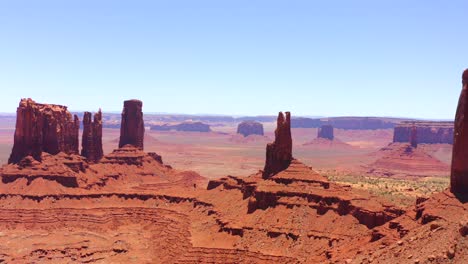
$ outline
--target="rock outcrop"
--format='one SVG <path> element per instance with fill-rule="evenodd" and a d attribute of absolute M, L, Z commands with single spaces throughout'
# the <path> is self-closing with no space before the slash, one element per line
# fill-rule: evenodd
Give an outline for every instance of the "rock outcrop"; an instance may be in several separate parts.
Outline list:
<path fill-rule="evenodd" d="M 452 193 L 468 194 L 468 69 L 464 71 L 462 78 L 462 89 L 458 104 L 455 120 L 455 132 L 453 149 L 451 173 L 451 180 L 450 189 Z"/>
<path fill-rule="evenodd" d="M 144 125 L 142 107 L 142 101 L 138 100 L 128 100 L 124 102 L 124 106 L 122 114 L 121 129 L 120 135 L 119 148 L 129 144 L 139 148 L 143 149 L 144 135 Z"/>
<path fill-rule="evenodd" d="M 8 163 L 17 163 L 27 156 L 31 156 L 40 162 L 42 152 L 46 152 L 52 154 L 56 154 L 62 152 L 69 154 L 78 154 L 79 120 L 77 116 L 72 116 L 66 106 L 49 104 L 41 104 L 37 103 L 31 99 L 22 99 L 17 110 L 17 116 L 13 150 L 9 158 Z"/>
<path fill-rule="evenodd" d="M 210 126 L 201 122 L 184 122 L 179 124 L 173 125 L 168 124 L 160 125 L 154 125 L 150 127 L 151 130 L 160 131 L 169 131 L 173 130 L 177 131 L 194 132 L 210 132 L 211 130 Z"/>
<path fill-rule="evenodd" d="M 241 122 L 238 126 L 237 131 L 238 134 L 242 134 L 245 138 L 246 137 L 250 135 L 264 135 L 264 131 L 263 126 L 261 123 L 253 121 L 243 121 L 245 122 Z"/>
<path fill-rule="evenodd" d="M 453 144 L 453 137 L 454 133 L 453 122 L 412 121 L 405 121 L 398 125 L 394 129 L 394 136 L 393 143 L 406 143 L 410 142 L 412 129 L 415 127 L 417 131 L 418 143 L 421 144 Z"/>
<path fill-rule="evenodd" d="M 78 187 L 78 173 L 86 171 L 88 165 L 80 155 L 70 155 L 63 153 L 53 155 L 45 153 L 42 153 L 40 162 L 29 156 L 24 158 L 19 162 L 15 164 L 8 164 L 2 168 L 1 178 L 3 183 L 11 183 L 21 179 L 25 179 L 28 185 L 39 178 L 47 181 L 54 181 L 65 187 Z"/>
<path fill-rule="evenodd" d="M 284 170 L 288 168 L 293 158 L 292 155 L 292 148 L 291 125 L 290 112 L 286 112 L 285 116 L 281 111 L 278 116 L 277 123 L 277 127 L 275 131 L 275 142 L 267 144 L 266 153 L 266 161 L 263 173 L 263 178 L 269 178 L 279 172 Z"/>
<path fill-rule="evenodd" d="M 318 134 L 317 138 L 322 138 L 332 140 L 334 139 L 334 130 L 332 125 L 322 125 L 318 130 Z"/>
<path fill-rule="evenodd" d="M 94 120 L 90 117 L 93 115 L 89 112 L 84 112 L 83 123 L 82 146 L 82 150 L 81 155 L 87 158 L 88 162 L 97 162 L 103 157 L 102 134 L 102 113 L 100 109 L 99 112 L 94 114 Z"/>

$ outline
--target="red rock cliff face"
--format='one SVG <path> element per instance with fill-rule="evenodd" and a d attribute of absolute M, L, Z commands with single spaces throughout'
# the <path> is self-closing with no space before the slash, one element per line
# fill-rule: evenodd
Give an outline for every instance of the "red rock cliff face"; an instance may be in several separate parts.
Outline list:
<path fill-rule="evenodd" d="M 267 144 L 266 153 L 266 162 L 263 174 L 263 178 L 268 178 L 289 167 L 293 158 L 292 155 L 292 142 L 291 131 L 290 112 L 286 112 L 285 116 L 281 111 L 278 116 L 277 123 L 277 127 L 275 131 L 275 142 Z"/>
<path fill-rule="evenodd" d="M 402 143 L 410 142 L 412 129 L 415 127 L 417 131 L 418 139 L 418 143 L 425 144 L 453 144 L 453 139 L 454 131 L 452 122 L 416 122 L 406 121 L 408 122 L 403 122 L 394 128 L 394 137 L 393 142 L 404 142 Z"/>
<path fill-rule="evenodd" d="M 8 163 L 17 163 L 23 158 L 29 155 L 40 161 L 42 152 L 46 152 L 51 154 L 55 154 L 62 152 L 69 154 L 78 154 L 79 119 L 76 115 L 73 117 L 68 110 L 66 106 L 47 104 L 39 104 L 30 99 L 22 99 L 17 110 L 17 115 L 16 128 L 14 138 L 14 145 Z"/>
<path fill-rule="evenodd" d="M 318 131 L 318 138 L 323 138 L 331 140 L 335 139 L 334 138 L 334 130 L 332 125 L 324 125 L 320 127 Z"/>
<path fill-rule="evenodd" d="M 240 134 L 241 134 L 245 137 L 249 136 L 250 135 L 264 135 L 264 131 L 263 126 L 261 123 L 253 121 L 244 121 L 238 125 L 237 133 Z"/>
<path fill-rule="evenodd" d="M 129 144 L 139 148 L 143 149 L 144 130 L 144 126 L 142 108 L 142 101 L 138 100 L 128 100 L 124 102 L 124 108 L 122 113 L 121 130 L 120 134 L 119 149 L 125 145 Z"/>
<path fill-rule="evenodd" d="M 84 112 L 83 123 L 82 146 L 82 150 L 81 155 L 87 158 L 88 162 L 97 162 L 103 157 L 102 136 L 102 113 L 100 109 L 94 116 L 94 120 L 91 119 L 91 112 Z"/>
<path fill-rule="evenodd" d="M 468 193 L 468 69 L 463 72 L 462 80 L 463 88 L 459 100 L 455 120 L 454 140 L 452 160 L 451 177 L 451 182 L 450 186 L 451 192 L 466 194 Z"/>

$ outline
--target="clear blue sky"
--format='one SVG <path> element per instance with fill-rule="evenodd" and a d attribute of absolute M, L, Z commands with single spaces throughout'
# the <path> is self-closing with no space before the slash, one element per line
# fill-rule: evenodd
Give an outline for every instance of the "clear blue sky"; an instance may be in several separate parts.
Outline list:
<path fill-rule="evenodd" d="M 290 110 L 294 115 L 337 116 L 345 115 L 402 116 L 425 118 L 453 118 L 461 86 L 461 73 L 468 65 L 468 1 L 353 1 L 235 0 L 194 1 L 106 1 L 102 0 L 80 1 L 29 1 L 0 1 L 0 112 L 14 112 L 21 97 L 30 97 L 40 102 L 66 104 L 72 110 L 95 110 L 100 107 L 105 111 L 120 111 L 123 100 L 133 98 L 143 99 L 145 112 L 202 113 L 243 115 L 275 114 L 279 111 Z"/>

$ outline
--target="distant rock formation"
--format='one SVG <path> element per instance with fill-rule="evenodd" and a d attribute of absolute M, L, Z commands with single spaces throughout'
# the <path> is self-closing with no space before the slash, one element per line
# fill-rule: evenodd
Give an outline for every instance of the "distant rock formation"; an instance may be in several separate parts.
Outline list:
<path fill-rule="evenodd" d="M 401 119 L 391 118 L 365 117 L 334 117 L 330 118 L 296 118 L 292 119 L 291 128 L 318 128 L 323 125 L 329 124 L 338 129 L 366 130 L 386 129 L 393 128 L 402 121 Z"/>
<path fill-rule="evenodd" d="M 264 131 L 263 126 L 261 123 L 253 121 L 243 121 L 245 122 L 241 122 L 238 126 L 237 131 L 238 134 L 242 134 L 245 138 L 246 137 L 250 135 L 264 135 Z"/>
<path fill-rule="evenodd" d="M 8 163 L 18 163 L 25 157 L 30 155 L 35 159 L 40 161 L 42 152 L 46 152 L 52 154 L 56 154 L 62 152 L 69 154 L 78 154 L 79 120 L 77 116 L 72 116 L 65 106 L 49 104 L 40 104 L 30 99 L 21 99 L 17 112 L 17 116 L 13 150 L 9 158 Z"/>
<path fill-rule="evenodd" d="M 121 128 L 120 135 L 119 148 L 120 148 L 128 144 L 132 145 L 141 149 L 143 149 L 144 135 L 144 126 L 142 108 L 142 101 L 138 100 L 128 100 L 124 102 L 124 106 L 122 114 Z"/>
<path fill-rule="evenodd" d="M 100 109 L 99 112 L 94 114 L 94 120 L 91 119 L 91 112 L 85 112 L 83 118 L 83 123 L 82 146 L 82 150 L 81 155 L 87 158 L 88 162 L 97 162 L 103 157 L 102 134 L 102 113 Z"/>
<path fill-rule="evenodd" d="M 317 138 L 322 138 L 332 140 L 334 139 L 334 130 L 332 125 L 322 125 L 319 129 Z"/>
<path fill-rule="evenodd" d="M 393 143 L 406 143 L 410 142 L 413 127 L 417 128 L 416 129 L 418 141 L 419 144 L 453 144 L 453 137 L 454 133 L 453 122 L 443 122 L 421 121 L 405 121 L 398 125 L 394 129 L 394 136 Z"/>
<path fill-rule="evenodd" d="M 277 127 L 275 131 L 275 142 L 267 144 L 266 153 L 266 161 L 263 173 L 263 178 L 269 178 L 279 172 L 284 170 L 288 168 L 293 158 L 292 155 L 292 148 L 291 125 L 290 112 L 286 112 L 285 116 L 281 111 L 278 116 L 277 123 Z"/>
<path fill-rule="evenodd" d="M 468 69 L 464 71 L 462 78 L 462 89 L 458 104 L 455 120 L 455 132 L 453 149 L 451 173 L 451 180 L 450 189 L 452 193 L 459 193 L 468 194 Z"/>
<path fill-rule="evenodd" d="M 211 130 L 210 126 L 201 122 L 184 122 L 179 124 L 173 125 L 166 124 L 162 125 L 154 125 L 150 127 L 151 130 L 160 131 L 168 131 L 173 130 L 177 131 L 194 132 L 210 132 Z"/>
<path fill-rule="evenodd" d="M 450 166 L 425 152 L 423 148 L 417 148 L 408 143 L 392 143 L 387 146 L 382 148 L 378 151 L 369 155 L 377 158 L 374 162 L 368 165 L 369 170 L 368 172 L 374 175 L 389 177 L 404 177 L 411 176 L 417 177 L 440 176 L 447 176 L 450 170 Z"/>
<path fill-rule="evenodd" d="M 416 148 L 418 144 L 417 131 L 417 129 L 414 125 L 411 129 L 410 139 L 410 143 L 411 147 Z"/>

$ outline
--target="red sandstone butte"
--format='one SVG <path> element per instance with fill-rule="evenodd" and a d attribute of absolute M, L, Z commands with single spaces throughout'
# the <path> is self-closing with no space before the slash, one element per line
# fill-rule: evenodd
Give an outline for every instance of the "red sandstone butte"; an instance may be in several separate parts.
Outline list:
<path fill-rule="evenodd" d="M 288 168 L 293 158 L 292 155 L 292 148 L 291 125 L 290 112 L 286 112 L 285 116 L 281 111 L 278 116 L 277 123 L 277 127 L 275 131 L 275 142 L 267 144 L 266 153 L 266 161 L 263 173 L 263 178 L 269 178 L 274 175 Z"/>
<path fill-rule="evenodd" d="M 52 154 L 56 154 L 62 152 L 69 154 L 78 154 L 79 120 L 77 116 L 72 116 L 66 106 L 49 104 L 39 104 L 29 98 L 27 99 L 21 99 L 17 112 L 16 128 L 14 138 L 14 145 L 8 163 L 17 163 L 25 157 L 30 155 L 40 162 L 42 152 L 46 152 Z"/>
<path fill-rule="evenodd" d="M 242 134 L 245 138 L 246 137 L 250 135 L 264 135 L 264 129 L 262 124 L 258 122 L 252 121 L 243 121 L 238 125 L 237 132 L 238 134 Z"/>
<path fill-rule="evenodd" d="M 332 125 L 322 125 L 319 129 L 317 138 L 323 138 L 331 140 L 335 139 L 334 138 L 334 130 Z"/>
<path fill-rule="evenodd" d="M 121 129 L 120 135 L 119 148 L 129 144 L 139 148 L 143 149 L 144 130 L 144 126 L 142 108 L 142 101 L 133 99 L 134 100 L 130 100 L 124 101 L 124 106 L 122 114 Z"/>
<path fill-rule="evenodd" d="M 86 158 L 89 162 L 97 162 L 103 157 L 102 134 L 102 113 L 100 109 L 99 112 L 94 114 L 94 120 L 91 119 L 91 112 L 84 112 L 83 123 L 82 146 L 82 150 L 81 155 Z"/>
<path fill-rule="evenodd" d="M 468 69 L 466 69 L 462 76 L 462 89 L 458 104 L 455 120 L 454 137 L 451 174 L 451 185 L 450 189 L 452 193 L 461 193 L 465 194 L 468 193 L 468 93 Z"/>

